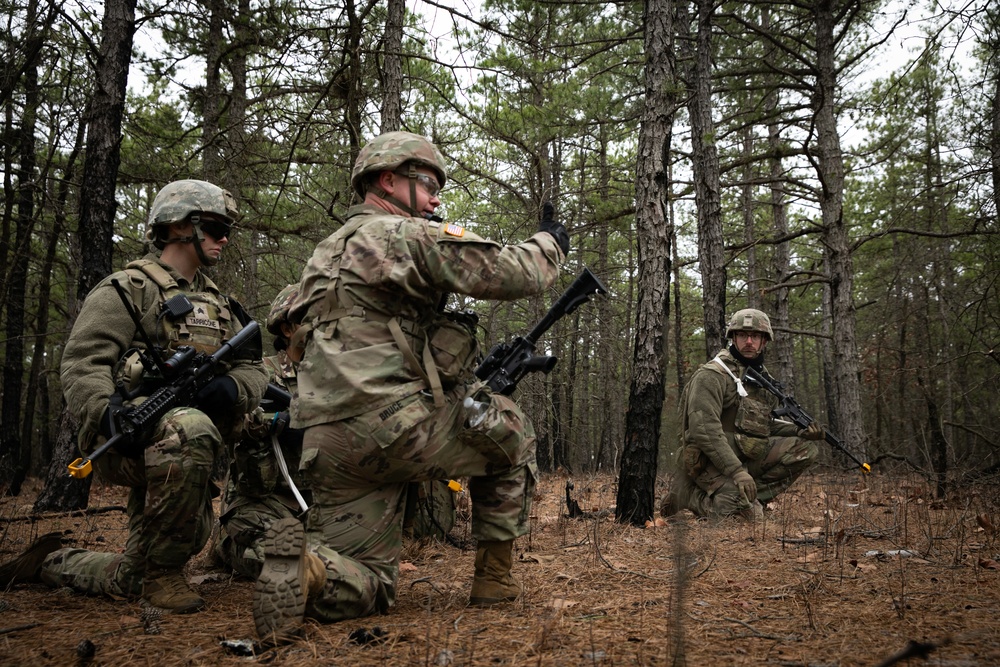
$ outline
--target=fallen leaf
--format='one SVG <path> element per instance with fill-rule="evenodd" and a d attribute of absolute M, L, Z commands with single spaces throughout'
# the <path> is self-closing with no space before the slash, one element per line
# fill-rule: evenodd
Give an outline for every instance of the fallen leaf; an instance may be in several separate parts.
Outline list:
<path fill-rule="evenodd" d="M 986 533 L 991 534 L 995 533 L 996 529 L 986 514 L 979 514 L 976 518 L 978 524 Z"/>
<path fill-rule="evenodd" d="M 417 571 L 418 567 L 409 561 L 400 561 L 399 568 L 400 572 L 410 572 Z"/>
<path fill-rule="evenodd" d="M 576 601 L 569 600 L 562 598 L 554 598 L 549 601 L 549 606 L 556 609 L 561 609 L 571 607 L 576 605 L 579 603 Z"/>
<path fill-rule="evenodd" d="M 993 559 L 984 559 L 980 558 L 979 563 L 980 567 L 987 569 L 996 570 L 1000 569 L 1000 563 Z"/>
<path fill-rule="evenodd" d="M 541 564 L 547 564 L 556 562 L 556 556 L 552 554 L 542 554 L 527 552 L 520 555 L 519 560 L 523 562 L 533 562 Z"/>

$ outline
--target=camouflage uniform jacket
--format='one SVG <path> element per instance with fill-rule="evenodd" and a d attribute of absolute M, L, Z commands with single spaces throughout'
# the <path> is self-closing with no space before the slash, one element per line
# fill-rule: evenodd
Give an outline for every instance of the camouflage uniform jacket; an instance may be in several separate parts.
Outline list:
<path fill-rule="evenodd" d="M 735 380 L 713 359 L 697 369 L 686 386 L 681 399 L 682 446 L 678 456 L 683 456 L 685 449 L 693 448 L 702 454 L 725 476 L 731 476 L 748 461 L 762 459 L 767 453 L 769 437 L 795 435 L 798 429 L 792 424 L 773 419 L 770 414 L 778 402 L 769 392 L 743 379 L 744 366 L 725 348 L 717 356 L 742 382 L 748 396 L 740 398 Z M 692 456 L 696 452 L 688 452 L 687 470 L 700 468 Z"/>
<path fill-rule="evenodd" d="M 552 235 L 540 232 L 521 244 L 506 246 L 480 237 L 459 226 L 390 214 L 375 206 L 363 205 L 350 208 L 346 225 L 319 244 L 303 273 L 299 297 L 290 310 L 289 320 L 301 322 L 306 333 L 304 357 L 298 368 L 298 391 L 292 405 L 292 426 L 299 428 L 336 421 L 378 409 L 428 388 L 401 353 L 385 320 L 397 316 L 416 357 L 420 359 L 427 327 L 443 297 L 450 292 L 488 299 L 511 300 L 542 292 L 555 282 L 563 255 Z M 350 315 L 330 321 L 328 314 L 345 300 L 351 301 Z M 335 260 L 340 246 L 344 248 L 339 260 Z"/>
<path fill-rule="evenodd" d="M 68 339 L 61 364 L 61 382 L 69 409 L 80 421 L 79 445 L 85 451 L 90 451 L 97 437 L 100 420 L 115 389 L 115 366 L 131 348 L 146 348 L 134 324 L 110 280 L 115 279 L 131 295 L 134 305 L 139 311 L 143 327 L 155 342 L 161 329 L 157 328 L 160 305 L 165 299 L 163 291 L 155 282 L 138 271 L 131 269 L 112 274 L 99 283 L 87 297 Z M 246 412 L 259 403 L 267 383 L 267 375 L 259 359 L 248 358 L 242 353 L 228 369 L 228 375 L 237 383 L 240 412 Z M 164 269 L 175 282 L 180 291 L 213 300 L 217 305 L 220 317 L 230 319 L 233 335 L 243 327 L 229 309 L 229 303 L 210 279 L 199 271 L 191 283 L 152 253 L 145 257 Z"/>

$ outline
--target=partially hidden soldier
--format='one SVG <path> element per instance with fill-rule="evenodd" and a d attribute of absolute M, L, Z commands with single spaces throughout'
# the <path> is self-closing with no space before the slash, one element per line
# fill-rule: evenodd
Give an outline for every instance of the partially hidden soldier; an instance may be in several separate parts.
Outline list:
<path fill-rule="evenodd" d="M 167 184 L 152 201 L 146 237 L 162 254 L 151 253 L 102 281 L 88 295 L 67 342 L 61 366 L 61 380 L 68 407 L 80 420 L 79 448 L 88 455 L 113 434 L 111 399 L 122 395 L 114 391 L 119 380 L 136 396 L 130 404 L 139 404 L 158 383 L 140 362 L 141 354 L 156 353 L 146 348 L 145 339 L 169 352 L 185 345 L 210 355 L 251 321 L 239 303 L 223 294 L 201 269 L 217 264 L 239 213 L 230 192 L 202 180 L 181 180 Z M 49 539 L 25 553 L 33 570 L 27 578 L 85 593 L 140 598 L 150 605 L 181 614 L 201 610 L 206 602 L 192 589 L 184 575 L 185 564 L 205 546 L 213 526 L 212 497 L 218 492 L 211 480 L 213 464 L 222 451 L 223 441 L 241 432 L 243 415 L 259 403 L 267 382 L 258 344 L 243 346 L 196 395 L 196 407 L 174 407 L 159 420 L 149 437 L 120 450 L 113 448 L 93 463 L 102 480 L 130 487 L 127 508 L 129 534 L 123 554 L 58 547 L 58 541 Z M 149 339 L 141 336 L 112 281 L 117 281 L 138 313 Z M 165 303 L 177 295 L 186 296 L 194 310 L 176 317 Z"/>
<path fill-rule="evenodd" d="M 405 506 L 403 524 L 403 536 L 418 540 L 428 538 L 444 541 L 449 539 L 449 533 L 456 523 L 458 506 L 460 497 L 464 499 L 464 492 L 457 481 L 449 480 L 409 482 L 405 496 Z"/>
<path fill-rule="evenodd" d="M 474 323 L 463 317 L 447 317 L 440 308 L 450 292 L 486 299 L 511 300 L 540 293 L 553 284 L 570 246 L 564 226 L 546 217 L 540 231 L 521 244 L 506 246 L 482 238 L 459 225 L 444 223 L 434 214 L 447 177 L 443 157 L 429 139 L 407 132 L 391 132 L 377 137 L 362 149 L 352 172 L 352 187 L 365 202 L 348 210 L 346 225 L 319 244 L 302 275 L 300 295 L 289 316 L 302 325 L 290 345 L 293 355 L 304 353 L 298 369 L 298 388 L 292 403 L 292 426 L 305 429 L 301 470 L 314 499 L 305 526 L 293 518 L 273 523 L 265 539 L 265 563 L 255 589 L 253 610 L 257 633 L 268 641 L 284 641 L 298 633 L 305 617 L 333 622 L 387 611 L 395 601 L 402 541 L 403 498 L 409 482 L 471 476 L 472 536 L 478 541 L 470 603 L 488 605 L 517 599 L 523 589 L 511 573 L 514 539 L 525 533 L 536 474 L 534 429 L 511 398 L 494 394 L 473 376 L 476 353 Z M 462 403 L 466 396 L 488 406 L 482 419 L 470 426 Z"/>
<path fill-rule="evenodd" d="M 763 505 L 788 488 L 816 459 L 819 450 L 815 442 L 824 438 L 824 429 L 816 421 L 804 430 L 789 422 L 772 418 L 771 411 L 777 406 L 777 398 L 745 377 L 747 366 L 765 374 L 764 351 L 773 334 L 768 316 L 758 309 L 742 309 L 733 314 L 726 332 L 730 345 L 696 370 L 681 395 L 681 445 L 675 455 L 671 492 L 661 507 L 661 514 L 668 517 L 685 508 L 702 517 L 740 516 L 749 520 L 763 517 Z"/>
<path fill-rule="evenodd" d="M 221 501 L 218 538 L 214 545 L 215 554 L 231 569 L 244 576 L 255 580 L 260 574 L 264 560 L 263 541 L 266 531 L 275 521 L 300 515 L 308 509 L 308 493 L 298 472 L 302 448 L 302 431 L 289 428 L 287 406 L 264 406 L 257 408 L 247 415 L 244 434 L 234 447 Z M 288 311 L 298 294 L 299 284 L 285 286 L 274 300 L 266 321 L 266 328 L 274 337 L 275 355 L 263 358 L 270 382 L 292 394 L 296 389 L 296 364 L 287 354 L 288 343 L 297 327 L 288 321 Z"/>

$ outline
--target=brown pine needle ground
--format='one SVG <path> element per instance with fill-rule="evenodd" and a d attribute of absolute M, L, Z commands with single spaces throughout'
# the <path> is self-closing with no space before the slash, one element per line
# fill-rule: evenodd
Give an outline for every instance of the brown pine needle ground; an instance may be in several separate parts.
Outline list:
<path fill-rule="evenodd" d="M 530 534 L 517 541 L 515 571 L 527 590 L 519 602 L 486 610 L 466 606 L 474 563 L 468 524 L 461 521 L 451 534 L 466 550 L 435 542 L 407 544 L 397 603 L 388 615 L 329 625 L 310 624 L 301 642 L 246 657 L 238 653 L 254 649 L 251 611 L 252 583 L 222 574 L 204 552 L 187 572 L 209 605 L 205 612 L 184 616 L 150 614 L 134 601 L 91 598 L 30 583 L 0 594 L 0 665 L 317 665 L 456 665 L 834 665 L 921 664 L 958 666 L 1000 664 L 1000 534 L 1000 497 L 994 483 L 956 493 L 945 502 L 931 501 L 927 486 L 913 479 L 875 475 L 867 478 L 816 473 L 802 479 L 767 512 L 763 526 L 731 521 L 710 524 L 682 512 L 681 523 L 639 528 L 614 524 L 608 513 L 616 494 L 612 477 L 574 478 L 574 495 L 586 518 L 566 519 L 565 477 L 547 476 L 539 481 Z M 125 539 L 125 514 L 117 510 L 78 516 L 28 518 L 38 483 L 18 497 L 0 500 L 0 559 L 7 560 L 40 534 L 66 529 L 72 545 L 103 550 L 120 549 Z M 124 506 L 122 490 L 94 486 L 90 507 Z M 680 609 L 673 608 L 679 567 L 685 577 Z M 683 535 L 683 549 L 674 549 L 677 534 Z"/>

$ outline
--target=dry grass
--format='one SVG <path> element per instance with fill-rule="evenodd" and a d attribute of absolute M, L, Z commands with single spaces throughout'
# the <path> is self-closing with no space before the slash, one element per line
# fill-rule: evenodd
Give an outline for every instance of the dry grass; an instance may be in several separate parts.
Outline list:
<path fill-rule="evenodd" d="M 446 545 L 413 543 L 406 547 L 397 603 L 388 615 L 323 626 L 310 623 L 304 640 L 250 657 L 240 657 L 225 643 L 251 642 L 251 583 L 220 575 L 203 554 L 189 572 L 210 608 L 189 616 L 145 616 L 138 602 L 90 598 L 32 583 L 0 594 L 0 665 L 241 665 L 251 663 L 306 665 L 710 665 L 875 665 L 911 646 L 913 655 L 927 654 L 931 665 L 1000 665 L 1000 571 L 993 569 L 1000 558 L 1000 499 L 993 484 L 940 503 L 928 501 L 925 486 L 910 479 L 876 476 L 865 479 L 818 474 L 800 480 L 756 526 L 731 520 L 714 524 L 683 514 L 676 523 L 644 529 L 614 524 L 602 511 L 614 505 L 614 480 L 606 477 L 575 479 L 575 495 L 589 518 L 564 518 L 564 478 L 549 475 L 540 482 L 530 534 L 518 541 L 515 574 L 525 582 L 526 594 L 518 603 L 491 609 L 466 607 L 474 552 Z M 80 517 L 47 517 L 27 522 L 35 492 L 29 488 L 21 498 L 5 498 L 0 505 L 0 559 L 6 560 L 39 534 L 64 528 L 74 545 L 98 549 L 119 549 L 125 540 L 124 515 L 119 511 Z M 125 505 L 119 490 L 94 488 L 91 507 Z M 350 637 L 359 628 L 383 635 L 379 641 L 360 645 Z M 460 523 L 452 533 L 459 543 L 469 544 L 468 525 Z M 96 648 L 89 662 L 78 657 L 79 648 L 88 639 Z M 919 656 L 904 664 L 923 664 Z"/>

